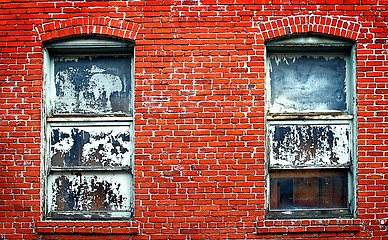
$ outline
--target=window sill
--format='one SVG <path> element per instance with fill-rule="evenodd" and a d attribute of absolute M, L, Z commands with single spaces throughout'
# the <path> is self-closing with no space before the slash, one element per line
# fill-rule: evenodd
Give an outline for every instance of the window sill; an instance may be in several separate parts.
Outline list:
<path fill-rule="evenodd" d="M 136 221 L 38 221 L 35 225 L 36 232 L 40 234 L 104 234 L 115 235 L 126 234 L 135 235 L 139 234 L 139 223 Z"/>
<path fill-rule="evenodd" d="M 359 232 L 363 230 L 363 226 L 360 219 L 310 219 L 292 219 L 288 220 L 265 220 L 258 223 L 257 230 L 257 234 L 275 234 L 298 233 L 308 233 L 347 232 Z"/>

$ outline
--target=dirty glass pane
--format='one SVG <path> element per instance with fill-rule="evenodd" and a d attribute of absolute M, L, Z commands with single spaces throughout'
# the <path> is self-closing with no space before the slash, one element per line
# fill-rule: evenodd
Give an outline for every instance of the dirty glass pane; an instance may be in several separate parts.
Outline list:
<path fill-rule="evenodd" d="M 131 195 L 132 185 L 132 180 L 127 172 L 114 172 L 111 171 L 107 172 L 58 172 L 51 174 L 48 178 L 48 206 L 49 212 L 67 212 L 71 211 L 94 212 L 131 211 L 133 207 L 131 204 L 133 196 Z"/>
<path fill-rule="evenodd" d="M 272 124 L 268 126 L 269 149 L 269 158 L 271 167 L 294 166 L 348 166 L 350 163 L 350 124 L 327 124 L 323 125 L 303 124 L 278 124 Z"/>
<path fill-rule="evenodd" d="M 280 170 L 271 172 L 270 177 L 270 210 L 283 210 L 287 209 L 291 210 L 310 209 L 347 208 L 348 206 L 348 194 L 347 190 L 348 186 L 347 177 L 347 170 L 337 169 L 333 169 L 329 170 Z"/>
<path fill-rule="evenodd" d="M 131 127 L 129 123 L 128 126 L 52 126 L 50 129 L 50 150 L 49 154 L 51 166 L 62 167 L 103 167 L 126 166 L 130 166 L 132 153 L 131 132 Z"/>
<path fill-rule="evenodd" d="M 130 56 L 113 57 L 109 56 L 88 56 L 86 57 L 60 57 L 54 58 L 54 73 L 53 86 L 55 86 L 55 93 L 52 110 L 54 114 L 110 114 L 117 113 L 128 114 L 130 110 L 131 89 L 130 72 L 131 67 Z"/>
<path fill-rule="evenodd" d="M 343 112 L 347 110 L 346 95 L 346 63 L 345 56 L 306 56 L 278 54 L 269 55 L 269 73 L 271 88 L 270 112 L 277 113 L 287 113 L 311 111 L 320 112 L 335 111 L 339 111 Z"/>

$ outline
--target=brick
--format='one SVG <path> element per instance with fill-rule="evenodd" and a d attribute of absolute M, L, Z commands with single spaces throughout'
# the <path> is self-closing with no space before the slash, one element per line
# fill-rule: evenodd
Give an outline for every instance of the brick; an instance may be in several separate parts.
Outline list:
<path fill-rule="evenodd" d="M 87 239 L 120 238 L 127 238 L 126 234 L 139 234 L 138 239 L 181 239 L 188 238 L 198 239 L 313 238 L 345 238 L 364 239 L 385 237 L 383 227 L 378 220 L 386 218 L 386 154 L 388 139 L 386 132 L 388 103 L 385 99 L 387 94 L 386 29 L 386 1 L 364 0 L 277 0 L 273 2 L 260 0 L 212 1 L 185 0 L 171 1 L 95 1 L 53 2 L 33 1 L 20 3 L 4 2 L 0 10 L 0 70 L 0 113 L 2 117 L 0 123 L 0 164 L 2 172 L 0 179 L 0 227 L 4 239 L 64 239 L 83 238 Z M 85 221 L 55 221 L 43 224 L 36 220 L 41 218 L 41 167 L 46 166 L 42 160 L 42 120 L 44 76 L 42 47 L 45 42 L 85 34 L 99 34 L 135 41 L 135 85 L 135 218 L 139 222 L 134 229 L 131 224 L 111 221 L 96 223 Z M 357 188 L 359 220 L 355 221 L 340 220 L 328 223 L 322 219 L 299 221 L 277 220 L 256 223 L 261 226 L 255 229 L 256 219 L 265 220 L 266 189 L 265 106 L 267 92 L 265 82 L 265 41 L 275 37 L 307 32 L 317 32 L 351 39 L 357 42 L 357 86 L 358 111 Z M 74 232 L 80 235 L 68 235 Z"/>

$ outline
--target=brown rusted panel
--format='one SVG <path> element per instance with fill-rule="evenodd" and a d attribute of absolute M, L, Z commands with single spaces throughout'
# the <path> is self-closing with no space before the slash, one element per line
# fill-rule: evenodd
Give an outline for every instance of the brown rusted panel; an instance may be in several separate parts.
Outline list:
<path fill-rule="evenodd" d="M 347 185 L 347 177 L 345 176 L 338 176 L 334 177 L 324 177 L 320 179 L 321 190 L 320 192 L 321 196 L 320 203 L 323 208 L 341 208 L 342 206 L 346 206 L 347 202 L 348 190 Z"/>
<path fill-rule="evenodd" d="M 315 208 L 320 205 L 319 204 L 320 200 L 319 191 L 320 193 L 319 184 L 319 178 L 315 177 L 305 178 L 307 177 L 303 178 L 297 178 L 293 179 L 294 183 L 293 189 L 294 187 L 293 197 L 294 201 L 294 205 L 299 207 L 302 208 Z"/>
<path fill-rule="evenodd" d="M 274 210 L 287 209 L 291 210 L 314 209 L 328 209 L 332 208 L 343 209 L 348 208 L 348 174 L 346 169 L 322 169 L 320 170 L 276 170 L 271 172 L 270 176 L 270 210 Z"/>

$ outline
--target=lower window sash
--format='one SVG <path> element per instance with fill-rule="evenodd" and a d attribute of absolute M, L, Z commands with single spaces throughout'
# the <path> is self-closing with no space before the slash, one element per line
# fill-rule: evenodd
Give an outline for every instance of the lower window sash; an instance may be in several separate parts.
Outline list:
<path fill-rule="evenodd" d="M 270 170 L 269 191 L 269 199 L 268 216 L 273 216 L 287 218 L 291 216 L 306 217 L 319 217 L 328 215 L 333 216 L 346 216 L 350 214 L 349 187 L 349 169 L 293 169 L 281 170 L 278 169 L 274 170 Z"/>

